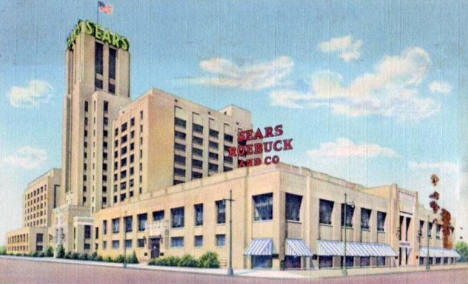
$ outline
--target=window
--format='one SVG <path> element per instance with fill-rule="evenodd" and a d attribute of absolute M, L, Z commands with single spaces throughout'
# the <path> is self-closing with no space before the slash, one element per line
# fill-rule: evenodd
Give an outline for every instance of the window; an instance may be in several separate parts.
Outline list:
<path fill-rule="evenodd" d="M 117 52 L 116 49 L 110 48 L 109 49 L 109 78 L 111 79 L 115 79 L 116 71 L 116 56 Z"/>
<path fill-rule="evenodd" d="M 103 234 L 106 235 L 107 233 L 107 220 L 103 220 Z"/>
<path fill-rule="evenodd" d="M 174 155 L 174 162 L 178 164 L 183 165 L 185 166 L 186 160 L 186 158 L 182 156 L 178 155 Z"/>
<path fill-rule="evenodd" d="M 115 249 L 119 249 L 119 240 L 113 240 L 112 243 L 112 248 Z"/>
<path fill-rule="evenodd" d="M 422 220 L 420 220 L 419 228 L 418 233 L 419 236 L 422 236 L 423 233 L 424 223 L 426 223 Z"/>
<path fill-rule="evenodd" d="M 195 217 L 195 221 L 194 219 L 195 225 L 195 226 L 199 226 L 203 225 L 203 204 L 198 204 L 194 205 Z"/>
<path fill-rule="evenodd" d="M 100 42 L 95 42 L 95 73 L 98 74 L 102 75 L 103 73 L 103 44 L 99 43 Z"/>
<path fill-rule="evenodd" d="M 252 268 L 271 268 L 272 266 L 272 256 L 270 255 L 253 255 L 251 258 Z"/>
<path fill-rule="evenodd" d="M 215 153 L 209 152 L 209 158 L 217 160 L 219 156 L 217 155 L 219 154 Z"/>
<path fill-rule="evenodd" d="M 125 248 L 132 248 L 132 240 L 130 239 L 126 240 L 125 241 Z"/>
<path fill-rule="evenodd" d="M 91 238 L 91 226 L 89 225 L 85 225 L 84 228 L 84 238 L 87 239 Z"/>
<path fill-rule="evenodd" d="M 353 267 L 354 265 L 354 257 L 352 256 L 346 256 L 346 267 Z M 341 266 L 344 266 L 343 260 L 344 262 L 344 257 L 341 257 Z"/>
<path fill-rule="evenodd" d="M 185 177 L 185 171 L 184 169 L 174 168 L 174 175 L 177 176 L 181 177 Z"/>
<path fill-rule="evenodd" d="M 208 167 L 209 171 L 213 171 L 217 172 L 218 170 L 218 165 L 210 163 L 209 162 Z"/>
<path fill-rule="evenodd" d="M 217 224 L 225 224 L 226 219 L 225 208 L 226 207 L 225 204 L 226 203 L 224 200 L 220 200 L 215 202 L 216 207 L 217 217 L 216 215 Z"/>
<path fill-rule="evenodd" d="M 232 143 L 233 141 L 233 136 L 229 134 L 224 134 L 224 140 Z"/>
<path fill-rule="evenodd" d="M 141 231 L 145 231 L 146 227 L 147 217 L 147 213 L 142 213 L 144 214 L 139 214 L 138 217 L 138 230 Z"/>
<path fill-rule="evenodd" d="M 174 122 L 176 126 L 179 126 L 183 128 L 186 128 L 186 121 L 182 119 L 176 117 Z"/>
<path fill-rule="evenodd" d="M 300 209 L 301 207 L 302 197 L 303 196 L 286 193 L 286 220 L 295 221 L 300 221 Z"/>
<path fill-rule="evenodd" d="M 155 211 L 152 213 L 153 217 L 153 220 L 156 221 L 160 221 L 164 219 L 164 210 L 158 210 L 160 211 Z"/>
<path fill-rule="evenodd" d="M 383 256 L 378 256 L 377 258 L 376 256 L 377 266 L 385 266 L 386 260 L 387 259 Z M 419 259 L 425 259 L 423 258 L 419 257 L 421 258 Z"/>
<path fill-rule="evenodd" d="M 112 219 L 112 223 L 113 233 L 119 233 L 119 218 L 114 218 L 116 219 Z"/>
<path fill-rule="evenodd" d="M 370 257 L 366 256 L 361 256 L 360 259 L 360 266 L 369 266 L 370 264 Z"/>
<path fill-rule="evenodd" d="M 225 245 L 225 234 L 217 234 L 216 237 L 216 246 L 221 247 Z"/>
<path fill-rule="evenodd" d="M 371 212 L 371 210 L 369 209 L 361 208 L 361 229 L 365 229 L 368 230 L 369 228 L 369 223 Z"/>
<path fill-rule="evenodd" d="M 125 226 L 125 232 L 132 232 L 132 226 L 133 228 L 132 224 L 133 218 L 132 216 L 127 216 L 124 218 Z"/>
<path fill-rule="evenodd" d="M 216 150 L 218 149 L 218 143 L 210 141 L 209 142 L 209 147 Z"/>
<path fill-rule="evenodd" d="M 354 207 L 350 205 L 341 204 L 341 226 L 352 227 L 352 222 L 354 211 Z M 346 214 L 346 219 L 345 217 Z"/>
<path fill-rule="evenodd" d="M 108 101 L 104 100 L 103 103 L 103 108 L 104 112 L 108 112 L 109 106 L 109 105 Z"/>
<path fill-rule="evenodd" d="M 233 158 L 228 156 L 224 156 L 224 162 L 226 162 L 230 164 L 234 163 L 233 162 Z"/>
<path fill-rule="evenodd" d="M 192 151 L 193 154 L 201 157 L 203 156 L 203 150 L 197 148 L 193 148 Z"/>
<path fill-rule="evenodd" d="M 87 112 L 88 112 L 88 101 L 85 101 L 84 104 L 84 111 Z"/>
<path fill-rule="evenodd" d="M 185 152 L 186 148 L 185 145 L 179 144 L 180 143 L 175 143 L 174 146 L 175 149 L 178 150 Z"/>
<path fill-rule="evenodd" d="M 182 132 L 177 131 L 176 130 L 174 134 L 175 138 L 176 138 L 180 139 L 185 140 L 186 136 L 186 134 Z"/>
<path fill-rule="evenodd" d="M 387 213 L 378 211 L 377 214 L 377 231 L 382 232 L 386 231 L 385 230 L 385 224 L 386 214 Z"/>
<path fill-rule="evenodd" d="M 319 256 L 319 268 L 328 268 L 332 267 L 332 256 Z"/>
<path fill-rule="evenodd" d="M 90 244 L 88 243 L 84 243 L 84 250 L 89 250 L 90 248 Z"/>
<path fill-rule="evenodd" d="M 192 142 L 195 144 L 199 145 L 203 145 L 203 139 L 198 137 L 193 136 L 192 138 Z"/>
<path fill-rule="evenodd" d="M 272 206 L 273 198 L 273 194 L 271 193 L 267 193 L 269 194 L 265 194 L 253 196 L 254 206 L 254 219 L 255 221 L 259 221 L 272 220 L 273 210 L 273 204 Z"/>
<path fill-rule="evenodd" d="M 171 209 L 171 220 L 172 228 L 179 228 L 184 226 L 184 207 L 178 207 L 180 208 L 175 208 Z"/>
<path fill-rule="evenodd" d="M 192 159 L 192 168 L 195 168 L 202 169 L 202 161 L 194 159 Z"/>
<path fill-rule="evenodd" d="M 138 248 L 142 248 L 144 247 L 144 243 L 145 243 L 143 238 L 139 239 L 137 239 L 137 246 Z"/>
<path fill-rule="evenodd" d="M 194 236 L 194 246 L 197 247 L 202 247 L 203 245 L 203 236 L 201 235 L 197 235 L 199 236 Z"/>
<path fill-rule="evenodd" d="M 215 130 L 211 129 L 209 129 L 209 136 L 214 138 L 218 138 L 219 132 Z"/>
<path fill-rule="evenodd" d="M 171 247 L 183 247 L 184 245 L 184 238 L 182 237 L 171 237 Z"/>
<path fill-rule="evenodd" d="M 436 224 L 436 239 L 440 239 L 441 226 L 440 224 Z"/>
<path fill-rule="evenodd" d="M 195 132 L 199 133 L 203 133 L 203 126 L 198 124 L 193 123 L 192 126 L 192 131 Z"/>
<path fill-rule="evenodd" d="M 320 199 L 319 204 L 319 220 L 320 224 L 326 224 L 330 225 L 331 224 L 331 220 L 334 203 L 335 202 L 331 201 Z"/>
<path fill-rule="evenodd" d="M 432 236 L 432 232 L 433 224 L 434 223 L 430 222 L 428 224 L 428 235 L 430 239 Z"/>
<path fill-rule="evenodd" d="M 108 242 L 104 241 L 103 240 L 102 245 L 103 250 L 106 250 L 107 248 L 107 243 Z"/>

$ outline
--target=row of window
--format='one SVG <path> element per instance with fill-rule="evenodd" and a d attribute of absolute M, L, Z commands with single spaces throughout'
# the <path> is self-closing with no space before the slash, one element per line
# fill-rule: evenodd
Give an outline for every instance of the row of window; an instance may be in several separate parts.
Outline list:
<path fill-rule="evenodd" d="M 328 200 L 320 199 L 319 204 L 319 220 L 320 224 L 332 225 L 332 214 L 334 206 L 334 202 Z M 352 222 L 355 210 L 354 206 L 349 205 L 341 204 L 341 226 L 354 227 Z M 369 229 L 369 222 L 372 214 L 372 210 L 364 208 L 361 208 L 361 229 Z M 385 227 L 386 213 L 384 212 L 377 211 L 377 231 L 384 231 Z"/>
<path fill-rule="evenodd" d="M 25 198 L 28 199 L 29 199 L 38 195 L 41 193 L 45 192 L 43 191 L 47 192 L 47 185 L 43 185 L 45 186 L 41 186 L 40 188 L 36 188 L 36 189 L 27 194 L 26 194 Z"/>

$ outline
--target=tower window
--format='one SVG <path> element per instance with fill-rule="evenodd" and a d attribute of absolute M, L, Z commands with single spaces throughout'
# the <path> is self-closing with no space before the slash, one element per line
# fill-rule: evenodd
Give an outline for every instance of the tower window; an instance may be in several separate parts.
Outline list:
<path fill-rule="evenodd" d="M 95 70 L 96 74 L 103 74 L 103 44 L 96 42 L 95 45 Z"/>
<path fill-rule="evenodd" d="M 109 78 L 111 79 L 115 79 L 116 69 L 116 49 L 110 48 L 109 51 Z"/>

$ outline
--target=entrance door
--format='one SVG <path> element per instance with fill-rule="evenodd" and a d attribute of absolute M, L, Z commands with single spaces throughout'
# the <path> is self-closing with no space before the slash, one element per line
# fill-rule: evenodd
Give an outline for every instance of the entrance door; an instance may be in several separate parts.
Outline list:
<path fill-rule="evenodd" d="M 151 258 L 155 258 L 159 257 L 160 253 L 160 238 L 150 238 L 150 246 Z"/>

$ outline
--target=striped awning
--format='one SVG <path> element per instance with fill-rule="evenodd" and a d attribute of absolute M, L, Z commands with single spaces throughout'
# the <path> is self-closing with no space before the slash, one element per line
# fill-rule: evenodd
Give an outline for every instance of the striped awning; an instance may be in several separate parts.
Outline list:
<path fill-rule="evenodd" d="M 451 249 L 437 248 L 429 247 L 429 257 L 450 257 L 459 258 L 460 256 L 455 250 Z M 419 257 L 427 257 L 427 247 L 420 247 L 419 253 Z"/>
<path fill-rule="evenodd" d="M 379 243 L 369 243 L 351 242 L 347 242 L 346 247 L 346 255 L 349 256 L 396 256 L 396 254 L 391 247 L 385 244 Z M 328 256 L 344 256 L 344 242 L 338 241 L 329 241 L 319 240 L 318 243 L 318 250 L 317 255 Z"/>
<path fill-rule="evenodd" d="M 311 250 L 306 246 L 305 242 L 301 239 L 286 239 L 285 250 L 285 255 L 290 256 L 313 256 L 313 254 Z"/>
<path fill-rule="evenodd" d="M 253 239 L 249 246 L 245 249 L 244 254 L 245 255 L 266 255 L 268 256 L 274 254 L 273 241 L 272 239 Z"/>

